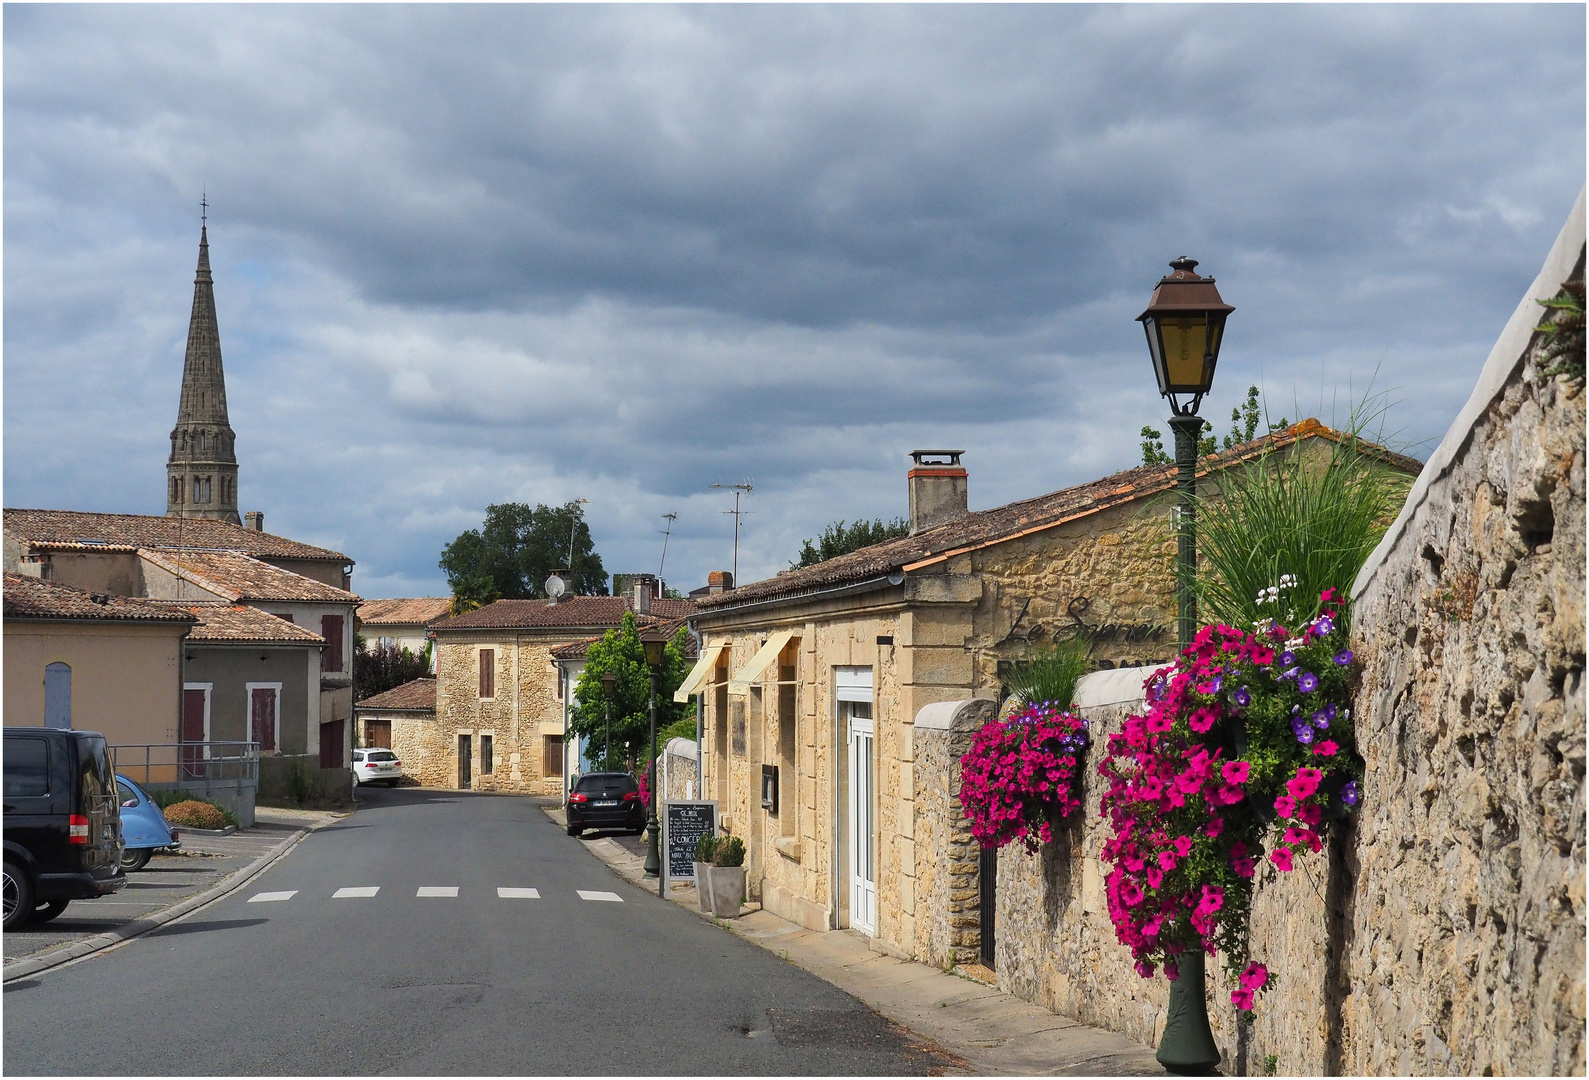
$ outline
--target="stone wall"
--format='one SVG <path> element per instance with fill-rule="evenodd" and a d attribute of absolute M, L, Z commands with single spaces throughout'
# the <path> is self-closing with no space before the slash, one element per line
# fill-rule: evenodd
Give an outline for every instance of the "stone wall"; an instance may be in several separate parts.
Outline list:
<path fill-rule="evenodd" d="M 958 797 L 960 759 L 969 748 L 974 734 L 999 711 L 995 700 L 984 698 L 928 705 L 918 713 L 914 725 L 914 843 L 929 856 L 916 860 L 914 925 L 915 929 L 914 956 L 941 969 L 976 961 L 980 943 L 979 846 L 973 838 Z"/>
<path fill-rule="evenodd" d="M 1498 345 L 1468 406 L 1428 465 L 1399 520 L 1357 581 L 1355 627 L 1365 671 L 1357 719 L 1367 770 L 1343 945 L 1340 1068 L 1348 1072 L 1555 1074 L 1584 1072 L 1585 718 L 1583 683 L 1585 612 L 1584 389 L 1581 381 L 1542 377 L 1530 328 L 1542 315 L 1532 298 L 1553 295 L 1570 273 L 1582 281 L 1584 223 L 1581 193 L 1572 220 Z"/>

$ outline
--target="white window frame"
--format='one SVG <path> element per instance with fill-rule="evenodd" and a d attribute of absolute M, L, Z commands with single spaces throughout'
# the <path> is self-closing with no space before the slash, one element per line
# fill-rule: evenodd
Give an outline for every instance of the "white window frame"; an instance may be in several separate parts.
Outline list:
<path fill-rule="evenodd" d="M 252 694 L 254 689 L 275 689 L 273 722 L 274 726 L 273 739 L 276 753 L 282 753 L 281 738 L 281 712 L 283 683 L 278 682 L 245 682 L 245 733 L 247 737 L 244 741 L 252 741 Z M 208 711 L 207 709 L 206 730 L 208 734 Z"/>

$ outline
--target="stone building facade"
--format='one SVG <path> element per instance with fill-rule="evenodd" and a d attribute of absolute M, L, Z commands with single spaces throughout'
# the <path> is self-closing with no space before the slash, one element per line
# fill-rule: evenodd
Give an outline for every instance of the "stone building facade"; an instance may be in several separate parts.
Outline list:
<path fill-rule="evenodd" d="M 575 596 L 556 600 L 501 600 L 464 615 L 431 621 L 428 629 L 434 640 L 437 670 L 434 720 L 423 721 L 411 744 L 416 749 L 400 751 L 404 772 L 427 786 L 561 795 L 567 766 L 564 751 L 564 679 L 551 650 L 588 639 L 621 625 L 624 613 L 634 608 L 631 598 Z M 695 609 L 690 601 L 652 600 L 647 613 L 638 616 L 643 627 L 681 620 Z"/>
<path fill-rule="evenodd" d="M 715 673 L 695 688 L 704 697 L 706 796 L 719 800 L 725 828 L 746 841 L 749 890 L 769 910 L 812 929 L 859 927 L 886 947 L 914 956 L 919 948 L 917 901 L 925 866 L 939 856 L 916 836 L 914 717 L 934 702 L 1001 696 L 1001 665 L 1022 659 L 1031 647 L 1087 632 L 1099 667 L 1139 667 L 1168 660 L 1173 652 L 1173 538 L 1167 521 L 1175 480 L 1173 467 L 1145 467 L 993 510 L 967 512 L 967 476 L 956 452 L 922 452 L 907 477 L 914 520 L 912 534 L 700 600 L 701 611 L 693 620 Z M 1204 490 L 1216 490 L 1220 471 L 1266 453 L 1320 453 L 1337 433 L 1308 421 L 1204 461 Z M 1385 464 L 1410 476 L 1419 463 L 1384 451 Z M 861 861 L 874 876 L 856 876 Z"/>

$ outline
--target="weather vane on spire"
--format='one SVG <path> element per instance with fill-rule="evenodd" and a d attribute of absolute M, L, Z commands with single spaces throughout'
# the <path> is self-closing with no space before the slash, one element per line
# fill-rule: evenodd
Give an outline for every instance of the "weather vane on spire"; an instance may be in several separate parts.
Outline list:
<path fill-rule="evenodd" d="M 201 188 L 201 226 L 207 227 L 207 192 Z"/>

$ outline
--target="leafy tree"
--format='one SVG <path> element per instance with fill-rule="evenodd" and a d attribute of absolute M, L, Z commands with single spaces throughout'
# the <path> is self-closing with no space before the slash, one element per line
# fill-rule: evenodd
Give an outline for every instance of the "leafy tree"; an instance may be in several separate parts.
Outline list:
<path fill-rule="evenodd" d="M 430 674 L 431 646 L 429 642 L 424 650 L 417 654 L 406 647 L 400 647 L 393 644 L 379 644 L 371 650 L 365 637 L 359 634 L 355 639 L 353 664 L 354 698 L 356 702 Z"/>
<path fill-rule="evenodd" d="M 648 758 L 650 673 L 645 661 L 638 622 L 633 612 L 625 612 L 621 626 L 607 631 L 601 640 L 591 644 L 574 693 L 578 703 L 571 713 L 571 730 L 592 743 L 590 757 L 600 770 L 633 769 Z M 681 627 L 668 644 L 658 681 L 658 732 L 689 715 L 689 706 L 673 702 L 673 694 L 690 670 L 685 658 L 689 640 L 688 630 Z M 600 677 L 609 670 L 617 676 L 611 708 L 611 749 L 604 747 L 607 731 L 606 698 Z"/>
<path fill-rule="evenodd" d="M 798 561 L 791 563 L 791 569 L 803 568 L 861 548 L 908 535 L 910 526 L 905 519 L 899 518 L 886 522 L 879 518 L 871 521 L 859 520 L 847 525 L 844 519 L 830 524 L 817 540 L 807 538 L 803 543 Z"/>
<path fill-rule="evenodd" d="M 514 503 L 488 505 L 482 529 L 465 531 L 443 549 L 439 563 L 453 592 L 453 614 L 458 614 L 500 598 L 525 599 L 544 596 L 544 583 L 551 570 L 569 567 L 570 528 L 574 529 L 573 592 L 582 595 L 607 595 L 607 576 L 588 529 L 574 502 L 557 507 Z"/>
<path fill-rule="evenodd" d="M 1204 421 L 1198 447 L 1199 456 L 1206 457 L 1253 439 L 1258 428 L 1262 411 L 1258 386 L 1249 386 L 1245 400 L 1240 406 L 1233 408 L 1231 416 L 1232 428 L 1219 442 L 1212 434 L 1212 426 L 1208 421 Z M 1151 426 L 1143 426 L 1139 433 L 1141 440 L 1142 466 L 1160 466 L 1174 464 L 1174 455 L 1165 449 L 1164 437 L 1159 430 Z M 1288 428 L 1289 421 L 1283 417 L 1278 421 L 1266 424 L 1269 433 Z"/>

